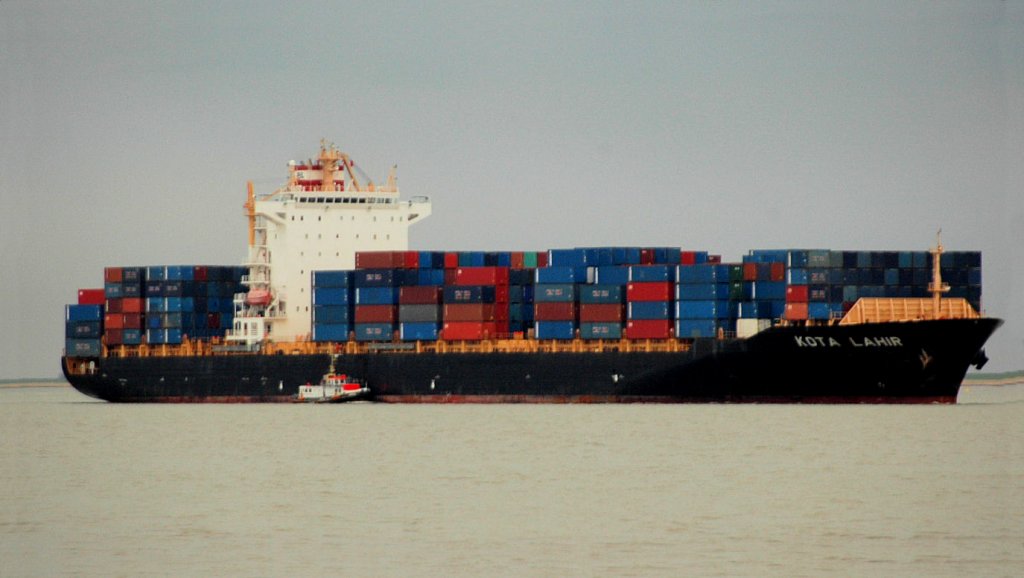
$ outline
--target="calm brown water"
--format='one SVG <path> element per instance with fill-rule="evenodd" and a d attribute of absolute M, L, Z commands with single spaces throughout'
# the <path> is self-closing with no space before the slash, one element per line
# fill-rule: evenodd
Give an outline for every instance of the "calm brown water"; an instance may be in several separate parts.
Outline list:
<path fill-rule="evenodd" d="M 201 576 L 683 576 L 1020 576 L 1024 564 L 1024 387 L 974 387 L 954 406 L 446 406 L 116 405 L 92 401 L 68 388 L 0 389 L 0 576 Z"/>

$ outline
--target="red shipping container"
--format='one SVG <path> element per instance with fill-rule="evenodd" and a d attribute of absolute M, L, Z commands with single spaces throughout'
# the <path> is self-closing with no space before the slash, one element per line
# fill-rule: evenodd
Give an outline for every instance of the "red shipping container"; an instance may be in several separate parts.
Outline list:
<path fill-rule="evenodd" d="M 787 303 L 785 310 L 785 319 L 790 320 L 806 320 L 808 317 L 808 303 Z"/>
<path fill-rule="evenodd" d="M 110 299 L 106 300 L 105 308 L 105 312 L 109 314 L 118 314 L 123 313 L 123 299 L 117 298 L 119 299 Z"/>
<path fill-rule="evenodd" d="M 448 304 L 443 306 L 443 318 L 445 322 L 484 322 L 507 321 L 509 316 L 509 309 L 507 304 L 481 304 L 473 303 L 471 304 Z"/>
<path fill-rule="evenodd" d="M 673 283 L 669 282 L 637 282 L 627 284 L 627 301 L 670 301 L 674 299 Z"/>
<path fill-rule="evenodd" d="M 534 319 L 538 321 L 571 321 L 575 320 L 576 310 L 575 303 L 571 302 L 536 302 L 534 305 Z"/>
<path fill-rule="evenodd" d="M 770 281 L 785 281 L 785 264 L 780 262 L 774 262 L 770 264 Z"/>
<path fill-rule="evenodd" d="M 78 293 L 78 305 L 105 305 L 105 289 L 80 289 Z"/>
<path fill-rule="evenodd" d="M 406 251 L 404 254 L 404 268 L 409 269 L 415 269 L 419 268 L 419 256 L 418 252 L 414 251 Z"/>
<path fill-rule="evenodd" d="M 459 257 L 457 252 L 446 252 L 444 256 L 444 269 L 457 269 L 459 266 Z"/>
<path fill-rule="evenodd" d="M 442 288 L 437 286 L 411 286 L 407 287 L 401 287 L 399 291 L 399 304 L 436 304 L 441 302 Z"/>
<path fill-rule="evenodd" d="M 208 266 L 195 266 L 193 269 L 193 281 L 208 281 Z"/>
<path fill-rule="evenodd" d="M 144 298 L 124 298 L 119 301 L 121 301 L 121 312 L 126 313 L 144 313 Z"/>
<path fill-rule="evenodd" d="M 123 323 L 122 327 L 125 329 L 143 329 L 142 319 L 142 315 L 135 313 L 127 313 L 123 315 Z"/>
<path fill-rule="evenodd" d="M 454 285 L 508 285 L 509 281 L 509 268 L 505 267 L 461 267 L 456 269 Z"/>
<path fill-rule="evenodd" d="M 786 290 L 786 303 L 807 303 L 809 300 L 809 286 L 805 285 L 787 285 Z M 804 314 L 804 318 L 806 318 L 806 311 Z"/>
<path fill-rule="evenodd" d="M 511 258 L 511 268 L 516 270 L 520 270 L 525 268 L 525 257 L 524 252 L 512 252 L 510 256 Z"/>
<path fill-rule="evenodd" d="M 743 281 L 757 281 L 758 264 L 753 262 L 743 263 Z"/>
<path fill-rule="evenodd" d="M 666 339 L 671 336 L 672 328 L 672 320 L 629 320 L 625 328 L 625 337 L 628 339 Z"/>
<path fill-rule="evenodd" d="M 654 264 L 655 260 L 655 253 L 654 249 L 641 249 L 640 258 L 640 264 L 645 265 Z"/>
<path fill-rule="evenodd" d="M 510 300 L 510 296 L 509 292 L 510 290 L 508 285 L 499 285 L 495 287 L 495 303 L 505 303 L 507 304 Z"/>
<path fill-rule="evenodd" d="M 722 262 L 722 256 L 720 255 L 708 255 L 707 262 L 709 264 L 721 264 Z"/>
<path fill-rule="evenodd" d="M 579 312 L 580 322 L 621 322 L 624 318 L 624 307 L 620 304 L 599 304 L 588 303 L 580 305 Z"/>
<path fill-rule="evenodd" d="M 391 269 L 402 268 L 404 264 L 404 252 L 384 251 L 371 251 L 367 252 L 356 252 L 356 269 Z"/>
<path fill-rule="evenodd" d="M 109 313 L 104 316 L 104 326 L 105 330 L 114 329 L 124 329 L 124 315 L 119 313 L 111 314 Z"/>
<path fill-rule="evenodd" d="M 536 254 L 537 262 L 537 268 L 547 267 L 549 262 L 549 256 L 547 252 L 539 252 Z"/>
<path fill-rule="evenodd" d="M 506 336 L 508 332 L 508 326 L 507 322 L 503 323 L 489 322 L 445 322 L 442 331 L 443 339 L 448 340 L 480 340 Z"/>
<path fill-rule="evenodd" d="M 121 267 L 108 267 L 104 269 L 104 281 L 107 283 L 118 283 L 122 282 L 123 278 L 123 272 Z"/>
<path fill-rule="evenodd" d="M 393 305 L 357 305 L 354 309 L 354 315 L 355 323 L 393 323 L 397 322 L 397 307 Z"/>
<path fill-rule="evenodd" d="M 681 251 L 680 256 L 680 264 L 685 265 L 696 265 L 696 252 L 690 251 Z"/>
<path fill-rule="evenodd" d="M 123 331 L 120 329 L 107 329 L 104 333 L 103 341 L 107 346 L 120 345 L 124 343 L 123 336 Z"/>

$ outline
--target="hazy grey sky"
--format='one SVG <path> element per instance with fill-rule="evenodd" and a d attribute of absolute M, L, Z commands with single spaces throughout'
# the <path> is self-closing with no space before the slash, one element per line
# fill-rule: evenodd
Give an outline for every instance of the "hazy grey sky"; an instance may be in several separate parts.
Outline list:
<path fill-rule="evenodd" d="M 63 305 L 75 301 L 78 288 L 102 287 L 102 267 L 111 265 L 234 264 L 243 261 L 247 236 L 242 207 L 247 179 L 265 193 L 284 183 L 287 160 L 313 157 L 322 137 L 335 142 L 379 182 L 396 162 L 403 195 L 431 195 L 435 215 L 413 229 L 412 248 L 514 250 L 603 245 L 674 245 L 720 253 L 729 261 L 754 248 L 924 250 L 940 226 L 947 249 L 984 251 L 984 304 L 988 313 L 1008 320 L 987 347 L 996 372 L 1024 366 L 1024 2 L 638 2 L 435 3 L 119 2 L 0 0 L 0 298 L 0 378 L 58 375 L 63 336 Z"/>

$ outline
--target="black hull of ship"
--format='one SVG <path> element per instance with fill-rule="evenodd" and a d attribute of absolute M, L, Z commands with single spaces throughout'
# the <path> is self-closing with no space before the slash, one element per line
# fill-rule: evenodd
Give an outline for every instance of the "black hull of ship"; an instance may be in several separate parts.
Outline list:
<path fill-rule="evenodd" d="M 370 387 L 372 401 L 399 403 L 953 403 L 969 366 L 984 363 L 983 344 L 1002 322 L 997 319 L 960 319 L 820 327 L 776 327 L 748 339 L 727 340 L 699 339 L 688 352 L 440 353 L 381 352 L 336 356 L 335 370 L 361 379 Z M 80 375 L 69 372 L 67 360 L 62 364 L 69 383 L 86 395 L 114 402 L 290 402 L 301 384 L 317 383 L 330 366 L 330 355 L 251 355 L 193 357 L 109 357 L 96 360 L 94 373 Z"/>

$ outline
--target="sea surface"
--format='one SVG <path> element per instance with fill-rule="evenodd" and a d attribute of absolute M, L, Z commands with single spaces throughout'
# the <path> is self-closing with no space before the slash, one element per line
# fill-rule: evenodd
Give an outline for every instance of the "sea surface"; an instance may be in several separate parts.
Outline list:
<path fill-rule="evenodd" d="M 68 387 L 0 389 L 0 576 L 1024 576 L 1024 385 L 998 387 L 970 386 L 955 406 L 626 405 L 567 406 L 507 405 L 118 405 L 90 400 Z"/>

